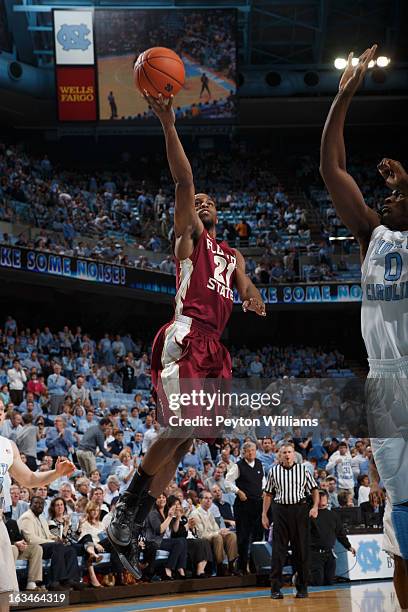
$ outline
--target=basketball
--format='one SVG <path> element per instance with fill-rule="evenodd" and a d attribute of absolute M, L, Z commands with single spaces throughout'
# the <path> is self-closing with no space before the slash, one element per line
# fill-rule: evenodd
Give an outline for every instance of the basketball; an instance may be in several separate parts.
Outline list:
<path fill-rule="evenodd" d="M 185 77 L 185 70 L 184 65 L 180 57 L 173 50 L 163 47 L 155 47 L 147 50 L 140 54 L 134 66 L 134 76 L 136 87 L 143 93 L 145 89 L 152 97 L 157 97 L 160 93 L 165 97 L 169 97 L 177 94 L 184 85 Z"/>

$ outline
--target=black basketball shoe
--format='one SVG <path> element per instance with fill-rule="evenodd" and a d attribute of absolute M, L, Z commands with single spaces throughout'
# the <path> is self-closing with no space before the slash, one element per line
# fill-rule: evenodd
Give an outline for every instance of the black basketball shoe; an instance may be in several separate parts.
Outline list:
<path fill-rule="evenodd" d="M 123 552 L 117 549 L 124 549 L 129 547 L 132 541 L 135 518 L 138 509 L 143 496 L 134 495 L 124 492 L 120 497 L 118 502 L 115 507 L 111 521 L 107 528 L 107 535 L 112 545 L 118 553 Z"/>

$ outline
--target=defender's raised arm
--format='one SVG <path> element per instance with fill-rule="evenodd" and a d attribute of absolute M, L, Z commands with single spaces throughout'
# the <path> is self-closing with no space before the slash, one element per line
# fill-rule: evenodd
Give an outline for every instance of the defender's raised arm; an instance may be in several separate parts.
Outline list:
<path fill-rule="evenodd" d="M 346 168 L 346 156 L 343 131 L 345 119 L 351 100 L 361 83 L 368 68 L 368 64 L 373 58 L 377 47 L 375 45 L 368 49 L 360 56 L 357 66 L 352 65 L 353 53 L 349 54 L 347 66 L 340 81 L 338 93 L 331 107 L 324 127 L 321 144 L 320 173 L 329 191 L 338 214 L 343 222 L 359 241 L 364 255 L 373 229 L 380 224 L 378 215 L 366 205 L 362 194 L 358 186 Z"/>

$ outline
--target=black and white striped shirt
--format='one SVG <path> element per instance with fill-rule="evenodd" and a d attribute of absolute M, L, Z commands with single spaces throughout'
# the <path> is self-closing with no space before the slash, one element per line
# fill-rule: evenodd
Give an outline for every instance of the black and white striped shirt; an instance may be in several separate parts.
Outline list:
<path fill-rule="evenodd" d="M 274 496 L 274 502 L 282 504 L 295 504 L 305 499 L 306 495 L 314 489 L 318 488 L 317 484 L 306 465 L 295 463 L 290 469 L 279 464 L 272 466 L 268 474 L 266 485 L 264 491 Z"/>

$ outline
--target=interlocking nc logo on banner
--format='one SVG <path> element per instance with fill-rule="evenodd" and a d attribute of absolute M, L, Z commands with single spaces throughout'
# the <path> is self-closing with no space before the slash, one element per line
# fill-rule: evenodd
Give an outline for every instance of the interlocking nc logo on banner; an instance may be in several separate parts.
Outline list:
<path fill-rule="evenodd" d="M 94 64 L 93 16 L 93 11 L 80 11 L 54 10 L 54 28 L 56 59 L 56 65 L 69 65 L 88 66 Z"/>
<path fill-rule="evenodd" d="M 63 24 L 56 36 L 58 42 L 62 47 L 64 51 L 79 50 L 86 51 L 91 44 L 91 42 L 88 37 L 90 30 L 84 23 L 77 25 L 73 25 Z"/>

